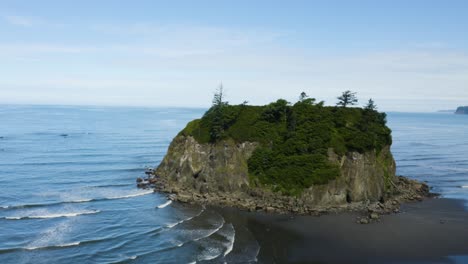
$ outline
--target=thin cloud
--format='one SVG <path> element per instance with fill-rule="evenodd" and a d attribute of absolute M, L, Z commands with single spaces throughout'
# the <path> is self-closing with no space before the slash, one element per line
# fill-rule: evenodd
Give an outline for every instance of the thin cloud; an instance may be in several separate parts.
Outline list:
<path fill-rule="evenodd" d="M 3 15 L 5 16 L 0 16 L 0 20 L 2 20 L 10 25 L 17 27 L 30 28 L 36 28 L 41 27 L 41 29 L 65 29 L 67 26 L 67 24 L 59 23 L 45 19 L 41 17 L 36 17 L 17 15 Z"/>
<path fill-rule="evenodd" d="M 15 87 L 8 96 L 20 98 L 21 90 L 35 89 L 48 92 L 53 95 L 61 94 L 65 97 L 69 92 L 91 94 L 96 101 L 107 104 L 126 104 L 125 96 L 131 96 L 133 105 L 164 105 L 167 100 L 186 106 L 204 106 L 209 103 L 214 88 L 221 79 L 230 91 L 229 101 L 234 103 L 246 100 L 254 104 L 263 104 L 281 97 L 291 101 L 296 100 L 299 93 L 304 91 L 320 100 L 325 100 L 327 104 L 333 105 L 341 91 L 348 89 L 358 92 L 359 97 L 363 102 L 369 98 L 374 98 L 382 110 L 393 110 L 410 109 L 414 111 L 434 110 L 452 107 L 468 96 L 468 92 L 461 88 L 468 82 L 468 55 L 461 53 L 446 53 L 394 52 L 336 57 L 303 57 L 300 52 L 294 55 L 281 55 L 281 50 L 259 52 L 255 55 L 239 51 L 235 54 L 220 54 L 196 57 L 155 59 L 143 52 L 121 57 L 112 50 L 105 54 L 102 49 L 92 55 L 112 58 L 112 62 L 100 58 L 92 62 L 94 67 L 105 69 L 107 71 L 87 72 L 77 76 L 73 70 L 57 69 L 63 78 L 58 80 L 55 73 L 33 75 L 23 80 L 5 78 L 1 81 L 2 87 Z M 176 99 L 179 94 L 185 94 L 193 90 L 193 96 Z M 431 100 L 432 104 L 422 104 L 420 100 Z M 109 98 L 109 92 L 120 96 Z M 67 63 L 73 63 L 74 58 L 68 58 Z M 446 70 L 433 74 L 438 68 Z M 444 95 L 440 95 L 440 89 L 444 89 Z M 79 95 L 73 100 L 80 101 Z M 76 54 L 77 59 L 84 54 Z M 90 98 L 82 98 L 83 103 Z M 138 49 L 130 49 L 137 53 Z"/>
<path fill-rule="evenodd" d="M 55 54 L 73 54 L 94 52 L 99 50 L 98 48 L 90 46 L 60 45 L 62 44 L 37 43 L 31 44 L 0 44 L 0 56 L 19 56 L 32 55 Z"/>
<path fill-rule="evenodd" d="M 196 54 L 219 53 L 223 51 L 229 51 L 235 49 L 250 47 L 257 45 L 268 45 L 276 42 L 276 40 L 284 35 L 283 33 L 273 32 L 262 29 L 255 29 L 243 30 L 232 28 L 208 26 L 186 25 L 173 25 L 175 24 L 164 25 L 148 23 L 135 23 L 137 24 L 119 25 L 94 25 L 90 26 L 91 30 L 100 34 L 105 34 L 111 37 L 130 39 L 138 39 L 144 51 L 160 55 L 162 51 L 169 51 L 174 57 L 175 53 L 170 50 L 179 51 L 184 54 Z"/>
<path fill-rule="evenodd" d="M 36 20 L 30 17 L 21 16 L 13 15 L 7 15 L 2 18 L 8 23 L 15 26 L 28 27 L 30 27 L 34 25 Z"/>
<path fill-rule="evenodd" d="M 0 55 L 7 56 L 20 56 L 40 54 L 91 53 L 113 54 L 130 56 L 144 56 L 164 58 L 182 59 L 187 57 L 216 56 L 223 54 L 230 54 L 249 49 L 265 48 L 276 44 L 278 38 L 284 35 L 266 30 L 258 29 L 243 30 L 223 27 L 184 25 L 162 25 L 137 23 L 125 25 L 82 25 L 79 29 L 84 29 L 89 35 L 96 34 L 107 36 L 105 42 L 100 41 L 83 45 L 78 42 L 71 44 L 43 43 L 0 43 Z M 63 34 L 69 34 L 70 27 Z M 45 25 L 52 25 L 48 23 L 41 22 Z M 26 25 L 26 19 L 23 24 Z M 32 25 L 31 21 L 28 25 Z"/>
<path fill-rule="evenodd" d="M 334 55 L 296 48 L 287 45 L 288 35 L 280 32 L 258 29 L 238 29 L 207 26 L 181 25 L 161 25 L 146 23 L 124 25 L 79 25 L 74 28 L 90 36 L 98 35 L 100 37 L 87 42 L 85 38 L 66 43 L 0 43 L 0 56 L 3 61 L 25 61 L 18 63 L 5 63 L 4 72 L 10 72 L 0 82 L 4 100 L 21 101 L 29 91 L 45 94 L 50 102 L 64 103 L 65 98 L 72 98 L 74 103 L 93 101 L 97 104 L 117 104 L 164 105 L 169 101 L 186 106 L 207 106 L 214 89 L 221 79 L 230 90 L 229 101 L 234 103 L 247 100 L 254 104 L 263 104 L 281 97 L 293 101 L 302 90 L 333 105 L 339 92 L 348 89 L 355 90 L 363 101 L 372 97 L 382 110 L 434 110 L 435 105 L 441 109 L 450 107 L 468 96 L 468 90 L 463 88 L 468 81 L 468 54 L 446 49 L 434 49 L 430 44 L 428 48 L 407 46 L 407 50 L 388 50 L 377 53 L 367 52 Z M 420 102 L 422 98 L 433 101 L 432 105 L 411 102 Z M 62 32 L 65 39 L 73 30 L 68 29 Z M 27 71 L 28 78 L 17 77 Z M 180 98 L 180 94 L 191 95 Z"/>

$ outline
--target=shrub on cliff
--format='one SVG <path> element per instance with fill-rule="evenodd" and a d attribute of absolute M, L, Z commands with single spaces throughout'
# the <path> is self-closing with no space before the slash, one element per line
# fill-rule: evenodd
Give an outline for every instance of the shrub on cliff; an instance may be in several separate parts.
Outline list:
<path fill-rule="evenodd" d="M 248 141 L 261 143 L 248 161 L 249 173 L 253 182 L 262 185 L 266 185 L 285 194 L 295 195 L 314 184 L 324 184 L 340 175 L 340 171 L 337 165 L 329 161 L 328 150 L 331 149 L 340 156 L 352 151 L 363 152 L 374 150 L 378 152 L 384 147 L 391 144 L 391 131 L 386 125 L 386 114 L 377 112 L 374 108 L 325 107 L 322 102 L 316 104 L 314 99 L 302 94 L 300 100 L 293 105 L 282 99 L 265 106 L 234 105 L 222 104 L 222 108 L 215 104 L 205 114 L 201 119 L 190 122 L 181 133 L 185 135 L 191 135 L 200 143 L 215 143 L 222 140 L 233 140 L 238 143 Z"/>

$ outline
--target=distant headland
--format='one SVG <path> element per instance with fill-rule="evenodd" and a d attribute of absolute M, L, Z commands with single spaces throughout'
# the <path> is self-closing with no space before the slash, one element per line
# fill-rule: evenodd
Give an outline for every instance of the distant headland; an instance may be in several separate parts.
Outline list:
<path fill-rule="evenodd" d="M 455 112 L 455 114 L 468 114 L 468 106 L 460 106 L 460 108 L 459 106 Z"/>

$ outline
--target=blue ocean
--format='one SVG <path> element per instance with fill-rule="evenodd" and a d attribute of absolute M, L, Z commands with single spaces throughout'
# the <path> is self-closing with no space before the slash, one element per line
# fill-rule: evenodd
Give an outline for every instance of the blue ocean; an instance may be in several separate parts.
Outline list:
<path fill-rule="evenodd" d="M 167 108 L 37 106 L 0 105 L 0 263 L 256 263 L 263 250 L 248 225 L 210 208 L 172 203 L 162 194 L 136 188 L 135 178 L 145 176 L 145 169 L 156 167 L 163 158 L 172 139 L 189 121 L 204 114 L 204 109 Z M 468 199 L 468 136 L 468 116 L 440 113 L 388 113 L 388 125 L 393 131 L 393 151 L 397 164 L 397 173 L 426 182 L 437 192 L 446 197 Z"/>

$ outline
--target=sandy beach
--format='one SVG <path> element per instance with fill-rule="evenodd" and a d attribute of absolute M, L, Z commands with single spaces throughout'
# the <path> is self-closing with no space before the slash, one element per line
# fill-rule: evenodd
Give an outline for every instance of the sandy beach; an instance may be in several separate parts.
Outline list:
<path fill-rule="evenodd" d="M 334 215 L 314 216 L 271 215 L 263 213 L 254 213 L 240 212 L 233 209 L 217 209 L 228 219 L 239 224 L 246 224 L 258 241 L 261 248 L 258 258 L 260 263 L 464 263 L 462 255 L 468 255 L 468 213 L 465 209 L 463 201 L 443 198 L 436 198 L 402 205 L 401 213 L 382 216 L 380 222 L 366 225 L 356 224 L 356 218 L 361 215 L 354 213 L 345 213 Z M 242 247 L 239 242 L 234 247 Z"/>

